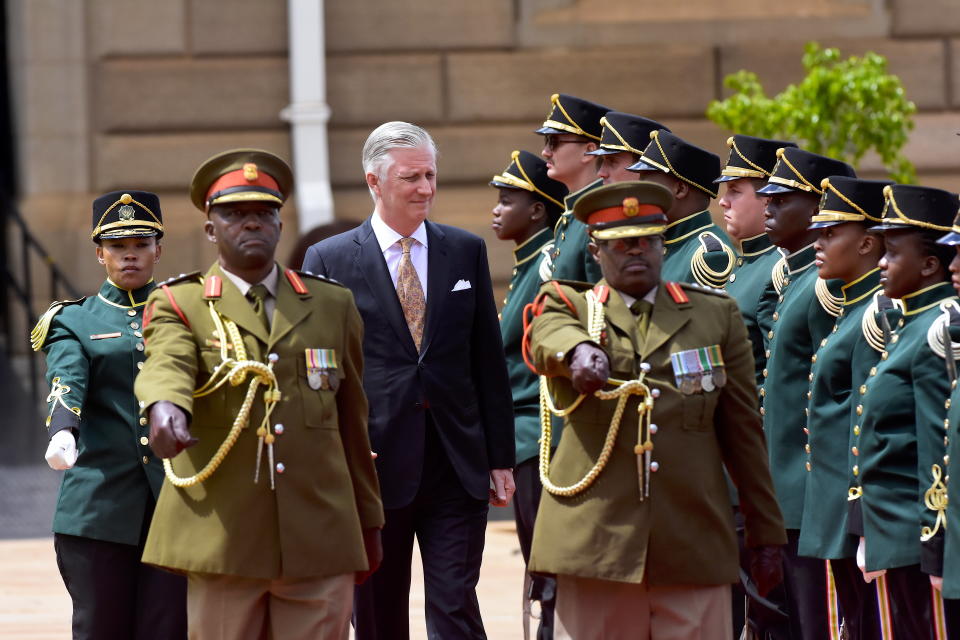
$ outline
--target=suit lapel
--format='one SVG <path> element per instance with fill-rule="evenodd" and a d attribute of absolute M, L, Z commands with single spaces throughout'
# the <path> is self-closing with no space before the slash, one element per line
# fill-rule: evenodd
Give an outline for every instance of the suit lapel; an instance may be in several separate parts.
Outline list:
<path fill-rule="evenodd" d="M 664 344 L 689 321 L 689 313 L 692 308 L 690 304 L 677 304 L 668 293 L 662 281 L 658 288 L 645 342 L 641 350 L 642 356 L 646 358 Z"/>
<path fill-rule="evenodd" d="M 391 277 L 369 218 L 363 224 L 354 240 L 358 244 L 355 259 L 355 267 L 359 270 L 379 308 L 384 314 L 400 341 L 409 352 L 416 353 L 416 349 L 408 327 Z"/>
<path fill-rule="evenodd" d="M 426 352 L 437 329 L 437 324 L 442 315 L 441 309 L 449 292 L 445 290 L 449 280 L 446 276 L 449 272 L 447 260 L 447 248 L 443 241 L 445 235 L 442 230 L 429 222 L 425 222 L 428 240 L 428 263 L 427 268 L 428 276 L 425 329 L 421 353 Z"/>
<path fill-rule="evenodd" d="M 271 348 L 283 338 L 291 329 L 302 321 L 309 315 L 311 307 L 302 300 L 309 299 L 309 295 L 301 296 L 294 291 L 291 284 L 284 274 L 284 268 L 278 265 L 280 272 L 277 287 L 276 305 L 271 324 L 271 330 L 268 343 Z"/>
<path fill-rule="evenodd" d="M 220 268 L 219 264 L 215 264 L 206 276 L 217 276 L 222 279 L 221 296 L 214 301 L 214 306 L 219 313 L 232 321 L 253 335 L 265 345 L 268 341 L 268 336 L 266 328 L 254 312 L 252 304 L 241 294 L 239 290 Z"/>

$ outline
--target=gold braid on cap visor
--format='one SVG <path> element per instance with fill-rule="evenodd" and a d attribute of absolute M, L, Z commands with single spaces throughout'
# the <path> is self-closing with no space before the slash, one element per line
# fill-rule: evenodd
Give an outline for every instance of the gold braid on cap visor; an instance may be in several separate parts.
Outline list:
<path fill-rule="evenodd" d="M 543 126 L 548 126 L 586 137 L 599 142 L 601 138 L 591 134 L 582 129 L 578 123 L 569 115 L 561 103 L 559 98 L 559 94 L 554 94 L 551 98 L 551 102 L 572 125 L 556 121 L 550 118 L 554 110 L 548 115 L 548 119 L 543 123 Z"/>
<path fill-rule="evenodd" d="M 606 143 L 600 143 L 602 148 L 631 152 L 639 156 L 643 154 L 643 150 L 638 150 L 631 146 L 625 139 L 608 121 L 605 116 L 599 120 L 604 129 L 609 131 L 623 144 L 619 145 L 615 145 Z"/>
<path fill-rule="evenodd" d="M 822 195 L 823 191 L 812 184 L 791 164 L 784 153 L 779 156 L 778 163 L 782 161 L 800 180 L 799 182 L 773 175 L 767 181 L 787 186 L 804 191 L 817 193 L 818 195 Z M 773 173 L 776 174 L 776 166 Z"/>
<path fill-rule="evenodd" d="M 730 137 L 727 142 L 731 149 L 731 155 L 734 153 L 748 165 L 753 168 L 753 170 L 740 167 L 730 166 L 728 161 L 728 165 L 721 171 L 721 175 L 741 178 L 745 177 L 758 178 L 768 177 L 772 174 L 753 162 L 742 153 L 737 146 L 734 137 Z"/>
<path fill-rule="evenodd" d="M 108 230 L 124 227 L 148 227 L 163 231 L 163 225 L 149 207 L 138 201 L 133 199 L 129 194 L 123 194 L 123 196 L 112 204 L 106 209 L 91 233 L 91 239 L 96 238 L 100 234 Z M 131 204 L 132 203 L 138 205 L 152 217 L 153 221 L 146 221 L 134 219 L 130 220 L 122 220 L 103 225 L 103 221 L 110 212 L 119 205 Z M 121 235 L 131 235 L 133 231 L 126 231 Z M 122 232 L 117 232 L 119 236 Z"/>
<path fill-rule="evenodd" d="M 681 175 L 672 165 L 668 157 L 659 140 L 659 131 L 655 131 L 651 133 L 651 137 L 657 146 L 663 159 L 667 166 L 666 168 L 656 162 L 652 162 L 645 156 L 641 156 L 641 159 L 659 168 L 672 174 L 681 180 L 707 194 L 712 198 L 718 197 L 718 192 L 714 192 Z"/>
<path fill-rule="evenodd" d="M 897 204 L 891 187 L 889 185 L 884 188 L 884 195 L 886 196 L 885 205 L 882 222 L 890 224 L 898 224 L 914 226 L 921 228 L 947 232 L 952 230 L 952 226 L 939 225 L 919 220 L 911 219 L 902 212 Z M 891 207 L 898 218 L 886 218 L 886 212 Z"/>
<path fill-rule="evenodd" d="M 862 208 L 846 196 L 830 183 L 829 178 L 824 178 L 821 184 L 825 194 L 827 190 L 833 193 L 849 206 L 860 214 L 830 210 L 822 210 L 812 217 L 810 222 L 828 222 L 839 221 L 848 222 L 861 221 L 867 219 L 877 222 L 881 222 L 880 219 L 870 215 Z"/>

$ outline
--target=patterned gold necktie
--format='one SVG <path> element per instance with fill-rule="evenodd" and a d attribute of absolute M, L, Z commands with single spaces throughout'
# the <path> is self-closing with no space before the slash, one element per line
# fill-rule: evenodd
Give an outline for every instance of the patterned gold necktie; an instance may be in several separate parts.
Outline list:
<path fill-rule="evenodd" d="M 266 312 L 265 301 L 269 293 L 265 285 L 261 283 L 253 286 L 247 291 L 246 296 L 252 303 L 254 311 L 265 327 L 269 332 L 270 326 L 269 319 Z"/>
<path fill-rule="evenodd" d="M 631 304 L 630 309 L 637 317 L 637 321 L 638 337 L 643 340 L 646 336 L 653 305 L 648 301 L 640 299 L 635 301 Z"/>
<path fill-rule="evenodd" d="M 397 294 L 410 332 L 418 351 L 420 350 L 424 331 L 425 311 L 425 298 L 422 286 L 416 270 L 412 262 L 410 251 L 415 239 L 411 237 L 405 237 L 398 241 L 402 249 L 402 253 L 397 272 Z"/>

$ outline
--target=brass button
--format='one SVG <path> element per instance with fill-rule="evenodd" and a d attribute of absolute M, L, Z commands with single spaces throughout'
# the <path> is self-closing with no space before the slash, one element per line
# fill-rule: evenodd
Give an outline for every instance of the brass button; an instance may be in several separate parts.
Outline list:
<path fill-rule="evenodd" d="M 804 427 L 803 430 L 804 433 L 809 436 L 809 429 L 808 427 Z"/>
<path fill-rule="evenodd" d="M 853 429 L 853 432 L 855 436 L 859 436 L 860 434 L 860 427 L 857 425 L 855 425 Z"/>
<path fill-rule="evenodd" d="M 806 444 L 804 448 L 806 453 L 811 453 L 811 448 L 810 444 Z"/>
<path fill-rule="evenodd" d="M 146 417 L 143 417 L 139 418 L 139 423 L 142 427 L 143 426 L 147 425 L 147 419 Z"/>
<path fill-rule="evenodd" d="M 863 395 L 866 393 L 867 389 L 866 385 L 861 385 L 859 389 L 860 394 Z"/>
<path fill-rule="evenodd" d="M 737 266 L 741 266 L 744 264 L 744 260 L 742 257 L 738 257 L 740 258 L 737 258 Z"/>
<path fill-rule="evenodd" d="M 888 353 L 887 351 L 883 351 L 881 355 L 881 360 L 885 360 L 884 361 L 888 359 Z"/>
<path fill-rule="evenodd" d="M 809 390 L 806 394 L 806 398 L 809 399 L 810 399 L 812 394 L 811 393 Z"/>
<path fill-rule="evenodd" d="M 820 345 L 821 347 L 825 346 L 828 342 L 828 340 L 829 339 L 825 338 L 821 340 Z"/>
<path fill-rule="evenodd" d="M 137 313 L 135 310 L 131 309 L 127 311 L 128 316 L 130 316 L 132 317 L 137 315 Z"/>
<path fill-rule="evenodd" d="M 811 356 L 811 361 L 812 363 L 816 363 L 817 359 L 817 355 L 815 354 Z"/>
<path fill-rule="evenodd" d="M 137 361 L 137 366 L 138 370 L 142 370 L 144 363 L 143 361 L 139 361 L 138 363 Z"/>
<path fill-rule="evenodd" d="M 736 274 L 735 273 L 731 273 L 729 277 L 729 282 L 735 282 L 736 278 Z"/>
<path fill-rule="evenodd" d="M 769 330 L 767 336 L 768 334 L 768 339 L 772 339 L 774 336 L 774 332 L 771 330 Z"/>
<path fill-rule="evenodd" d="M 140 444 L 144 446 L 147 446 L 149 442 L 147 437 L 144 436 L 140 438 Z"/>
<path fill-rule="evenodd" d="M 812 470 L 812 466 L 810 462 L 808 460 L 805 464 L 806 469 L 808 472 Z"/>
<path fill-rule="evenodd" d="M 134 329 L 138 329 L 140 328 L 138 323 L 136 322 L 131 322 L 130 325 L 130 327 Z"/>
<path fill-rule="evenodd" d="M 863 408 L 862 405 L 857 405 L 856 410 L 856 414 L 859 416 L 861 416 L 863 412 Z"/>
<path fill-rule="evenodd" d="M 565 239 L 565 232 L 561 232 L 561 238 L 560 236 L 561 241 L 564 241 Z"/>
<path fill-rule="evenodd" d="M 872 376 L 876 375 L 877 371 L 877 369 L 876 367 L 872 367 L 869 372 L 870 376 Z"/>
<path fill-rule="evenodd" d="M 134 336 L 140 338 L 142 337 L 142 333 L 141 332 L 137 330 L 138 331 L 134 331 Z"/>
<path fill-rule="evenodd" d="M 809 375 L 808 373 L 808 380 L 812 382 L 814 378 L 814 375 L 812 371 Z"/>
<path fill-rule="evenodd" d="M 508 286 L 508 291 L 512 291 L 514 287 L 513 283 L 511 282 Z"/>
<path fill-rule="evenodd" d="M 768 369 L 764 368 L 762 372 L 763 377 L 766 378 L 768 375 Z"/>
<path fill-rule="evenodd" d="M 759 412 L 761 416 L 765 416 L 765 408 L 763 407 L 761 407 L 759 411 Z"/>
<path fill-rule="evenodd" d="M 762 387 L 759 391 L 759 393 L 761 397 L 765 397 L 765 389 L 763 388 Z"/>
<path fill-rule="evenodd" d="M 772 317 L 774 321 L 778 321 L 779 317 L 779 313 L 775 311 L 772 316 Z"/>
<path fill-rule="evenodd" d="M 147 456 L 143 456 L 142 459 L 142 463 L 144 464 L 148 464 L 149 460 Z"/>
<path fill-rule="evenodd" d="M 858 476 L 859 474 L 859 469 L 858 465 L 854 465 L 852 469 L 853 474 L 854 476 Z"/>
<path fill-rule="evenodd" d="M 945 407 L 946 409 L 950 409 L 951 404 L 951 400 L 948 398 L 945 402 Z"/>
<path fill-rule="evenodd" d="M 949 455 L 945 455 L 943 458 L 944 463 L 945 465 L 949 465 Z"/>
<path fill-rule="evenodd" d="M 141 352 L 144 351 L 144 345 L 142 342 L 138 342 L 136 345 L 136 350 Z"/>
<path fill-rule="evenodd" d="M 768 348 L 765 352 L 765 357 L 768 358 L 771 356 L 771 352 Z"/>
<path fill-rule="evenodd" d="M 891 343 L 896 343 L 899 339 L 899 335 L 893 335 L 891 338 Z"/>
<path fill-rule="evenodd" d="M 809 417 L 810 414 L 809 409 L 810 408 L 805 407 L 804 410 L 806 416 Z"/>
<path fill-rule="evenodd" d="M 851 452 L 854 456 L 858 456 L 859 454 L 858 448 L 855 446 L 851 448 Z"/>

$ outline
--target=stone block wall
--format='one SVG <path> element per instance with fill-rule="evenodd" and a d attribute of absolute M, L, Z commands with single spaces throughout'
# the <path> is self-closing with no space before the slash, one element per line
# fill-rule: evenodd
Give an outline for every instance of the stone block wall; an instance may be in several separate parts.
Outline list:
<path fill-rule="evenodd" d="M 742 68 L 757 71 L 770 94 L 800 78 L 802 44 L 812 38 L 850 55 L 872 50 L 884 54 L 920 110 L 906 153 L 919 169 L 921 182 L 960 190 L 960 6 L 955 0 L 815 0 L 776 6 L 756 0 L 691 0 L 666 6 L 655 0 L 391 0 L 326 0 L 327 90 L 332 113 L 329 138 L 332 181 L 337 217 L 360 220 L 372 210 L 360 167 L 360 149 L 368 131 L 385 120 L 404 119 L 429 127 L 441 148 L 439 190 L 434 218 L 476 231 L 488 240 L 495 279 L 502 286 L 511 271 L 511 248 L 495 240 L 487 225 L 495 194 L 486 182 L 506 165 L 511 149 L 539 150 L 542 139 L 532 133 L 546 115 L 550 93 L 567 92 L 588 97 L 612 107 L 657 118 L 682 136 L 725 156 L 726 133 L 702 117 L 709 100 L 724 96 L 723 76 Z M 200 236 L 202 216 L 191 207 L 185 192 L 194 168 L 209 155 L 231 146 L 260 146 L 290 158 L 289 133 L 278 112 L 289 103 L 286 2 L 244 0 L 8 0 L 23 210 L 57 259 L 85 290 L 95 287 L 100 275 L 88 250 L 89 204 L 97 192 L 129 186 L 160 192 L 168 231 L 160 276 L 206 266 L 214 251 Z M 287 254 L 297 235 L 294 199 L 287 211 L 281 257 Z M 876 158 L 866 158 L 861 169 L 870 176 L 882 171 Z"/>

